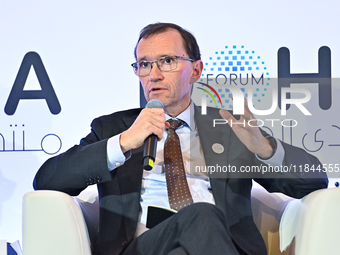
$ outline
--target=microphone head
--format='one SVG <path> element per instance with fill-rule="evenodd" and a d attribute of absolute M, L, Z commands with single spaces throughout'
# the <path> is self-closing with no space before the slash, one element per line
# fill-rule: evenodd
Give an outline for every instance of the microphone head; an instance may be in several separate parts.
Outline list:
<path fill-rule="evenodd" d="M 159 100 L 153 99 L 154 100 L 150 100 L 146 105 L 145 108 L 163 108 L 164 110 L 164 106 Z"/>

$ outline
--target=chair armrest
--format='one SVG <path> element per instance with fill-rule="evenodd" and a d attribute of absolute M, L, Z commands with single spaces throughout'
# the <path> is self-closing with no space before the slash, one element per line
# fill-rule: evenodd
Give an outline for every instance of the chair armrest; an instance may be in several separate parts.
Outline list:
<path fill-rule="evenodd" d="M 340 218 L 339 214 L 340 210 L 340 188 L 333 188 L 331 189 L 324 189 L 313 192 L 302 199 L 300 209 L 296 217 L 298 217 L 298 223 L 296 227 L 295 241 L 296 245 L 296 255 L 302 255 L 306 254 L 310 255 L 329 254 L 339 254 L 339 238 Z"/>
<path fill-rule="evenodd" d="M 292 254 L 293 247 L 290 247 L 285 251 L 281 253 L 280 250 L 280 240 L 279 229 L 281 218 L 284 212 L 286 207 L 293 198 L 280 193 L 268 193 L 265 189 L 261 188 L 252 188 L 252 205 L 253 217 L 254 221 L 262 236 L 265 242 L 267 249 L 268 255 L 288 254 Z"/>
<path fill-rule="evenodd" d="M 81 210 L 77 202 L 70 196 L 64 193 L 56 191 L 35 191 L 25 194 L 23 201 L 23 253 L 26 255 L 87 255 L 91 255 L 90 240 L 84 218 Z"/>

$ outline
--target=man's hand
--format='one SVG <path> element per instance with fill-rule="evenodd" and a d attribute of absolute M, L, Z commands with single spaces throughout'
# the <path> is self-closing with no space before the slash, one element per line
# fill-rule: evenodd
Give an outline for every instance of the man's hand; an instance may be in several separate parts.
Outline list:
<path fill-rule="evenodd" d="M 131 127 L 127 130 L 122 133 L 120 137 L 120 144 L 123 153 L 129 150 L 138 148 L 143 145 L 145 140 L 149 135 L 154 134 L 158 137 L 158 141 L 162 139 L 164 130 L 168 128 L 170 125 L 165 118 L 164 110 L 159 108 L 148 108 L 150 109 L 145 108 L 141 112 Z"/>
<path fill-rule="evenodd" d="M 252 152 L 265 159 L 270 158 L 273 152 L 273 150 L 268 139 L 263 136 L 258 127 L 251 127 L 253 126 L 257 126 L 256 121 L 254 120 L 248 123 L 248 121 L 255 118 L 251 112 L 248 107 L 247 101 L 248 100 L 244 99 L 244 115 L 241 116 L 239 120 L 237 120 L 233 117 L 231 113 L 226 110 L 222 109 L 219 112 L 222 117 L 227 120 L 232 129 L 237 136 L 244 145 Z M 239 124 L 233 124 L 237 122 Z"/>

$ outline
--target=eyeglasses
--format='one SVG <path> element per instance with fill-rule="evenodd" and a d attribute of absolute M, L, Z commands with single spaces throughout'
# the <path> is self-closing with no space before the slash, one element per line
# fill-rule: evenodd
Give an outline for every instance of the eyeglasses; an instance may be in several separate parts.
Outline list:
<path fill-rule="evenodd" d="M 179 59 L 187 60 L 193 62 L 194 62 L 194 60 L 187 58 L 179 56 L 165 56 L 156 60 L 150 61 L 145 60 L 141 60 L 130 65 L 132 66 L 134 71 L 137 76 L 146 76 L 150 74 L 153 66 L 152 63 L 157 63 L 158 68 L 162 71 L 166 71 L 165 72 L 174 70 L 177 68 L 178 60 Z"/>

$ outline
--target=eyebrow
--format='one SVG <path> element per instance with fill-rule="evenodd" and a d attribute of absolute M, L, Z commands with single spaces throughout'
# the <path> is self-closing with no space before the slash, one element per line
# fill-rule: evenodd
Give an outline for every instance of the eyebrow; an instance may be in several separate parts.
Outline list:
<path fill-rule="evenodd" d="M 139 59 L 138 58 L 137 62 L 144 60 L 150 60 L 148 58 L 144 57 Z"/>
<path fill-rule="evenodd" d="M 143 57 L 138 60 L 137 61 L 137 62 L 145 60 L 149 61 L 153 61 L 151 60 L 150 59 L 146 57 Z M 177 56 L 173 54 L 164 54 L 159 57 L 157 59 L 168 56 Z"/>

